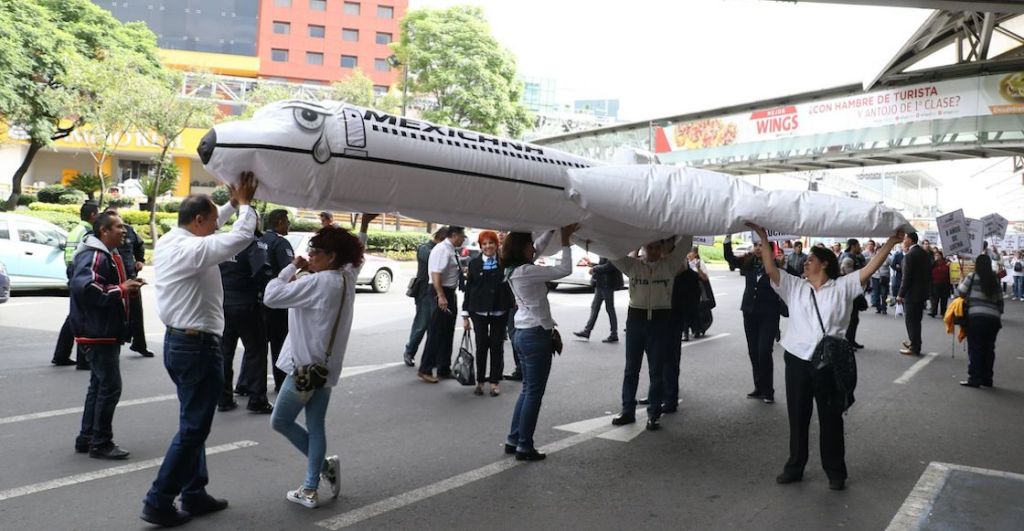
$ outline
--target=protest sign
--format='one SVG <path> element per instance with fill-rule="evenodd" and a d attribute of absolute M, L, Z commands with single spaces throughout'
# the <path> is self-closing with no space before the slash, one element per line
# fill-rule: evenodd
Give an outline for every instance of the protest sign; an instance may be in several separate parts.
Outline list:
<path fill-rule="evenodd" d="M 692 240 L 693 245 L 698 245 L 713 246 L 714 242 L 715 236 L 693 236 L 693 242 Z"/>
<path fill-rule="evenodd" d="M 969 255 L 971 250 L 968 232 L 968 226 L 962 208 L 958 210 L 941 215 L 936 218 L 937 227 L 942 247 L 947 255 Z"/>
<path fill-rule="evenodd" d="M 978 256 L 983 251 L 984 237 L 984 223 L 980 220 L 968 218 L 966 220 L 968 224 L 968 234 L 970 245 L 970 255 L 972 258 Z"/>
<path fill-rule="evenodd" d="M 800 237 L 796 235 L 786 234 L 776 231 L 766 230 L 768 236 L 768 240 L 774 242 L 789 240 L 796 240 Z M 761 241 L 759 237 L 755 232 L 750 232 L 750 237 L 752 242 L 756 242 Z"/>
<path fill-rule="evenodd" d="M 1002 238 L 1005 236 L 1008 225 L 1008 220 L 1004 217 L 996 213 L 994 213 L 980 218 L 984 225 L 984 236 L 995 236 Z"/>

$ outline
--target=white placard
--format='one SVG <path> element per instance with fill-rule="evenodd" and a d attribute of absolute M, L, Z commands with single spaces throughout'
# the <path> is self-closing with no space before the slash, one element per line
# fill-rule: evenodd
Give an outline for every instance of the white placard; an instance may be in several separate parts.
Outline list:
<path fill-rule="evenodd" d="M 976 219 L 966 218 L 968 226 L 968 233 L 970 245 L 971 258 L 976 257 L 982 253 L 984 241 L 984 223 L 980 220 Z"/>
<path fill-rule="evenodd" d="M 768 236 L 768 240 L 772 242 L 778 242 L 788 240 L 796 240 L 800 238 L 798 235 L 784 234 L 777 231 L 765 230 Z M 749 233 L 752 242 L 756 242 L 760 241 L 759 235 L 752 231 Z"/>
<path fill-rule="evenodd" d="M 693 236 L 692 245 L 698 245 L 713 246 L 714 244 L 715 236 Z"/>
<path fill-rule="evenodd" d="M 940 245 L 939 231 L 933 231 L 929 230 L 921 232 L 920 238 L 922 242 L 926 240 L 932 244 L 937 246 Z"/>
<path fill-rule="evenodd" d="M 980 218 L 984 225 L 984 236 L 997 236 L 1001 238 L 1005 237 L 1006 232 L 1008 225 L 1008 220 L 1004 217 L 996 213 L 994 213 Z"/>
<path fill-rule="evenodd" d="M 948 255 L 958 255 L 962 256 L 970 253 L 971 249 L 968 233 L 968 226 L 962 208 L 958 210 L 941 215 L 936 218 L 939 236 L 943 250 Z"/>

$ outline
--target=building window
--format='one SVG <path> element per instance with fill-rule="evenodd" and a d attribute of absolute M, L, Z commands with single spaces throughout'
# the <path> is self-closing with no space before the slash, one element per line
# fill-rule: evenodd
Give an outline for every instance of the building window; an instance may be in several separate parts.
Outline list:
<path fill-rule="evenodd" d="M 307 64 L 314 65 L 323 65 L 324 58 L 324 54 L 319 52 L 306 52 L 306 60 Z"/>
<path fill-rule="evenodd" d="M 374 85 L 373 88 L 375 95 L 379 97 L 385 95 L 389 92 L 389 87 L 385 85 Z"/>
<path fill-rule="evenodd" d="M 326 11 L 326 0 L 309 0 L 309 9 L 312 11 Z"/>
<path fill-rule="evenodd" d="M 361 11 L 360 3 L 356 2 L 345 2 L 343 11 L 345 15 L 355 16 L 359 16 Z"/>
<path fill-rule="evenodd" d="M 380 5 L 377 8 L 377 17 L 384 19 L 394 19 L 394 9 L 392 6 Z"/>
<path fill-rule="evenodd" d="M 391 72 L 391 66 L 386 59 L 377 58 L 374 63 L 376 71 L 381 72 Z"/>
<path fill-rule="evenodd" d="M 308 25 L 308 34 L 310 38 L 325 38 L 325 27 L 320 25 Z"/>
<path fill-rule="evenodd" d="M 272 54 L 271 58 L 273 62 L 288 62 L 289 58 L 289 51 L 286 49 L 272 49 Z"/>
<path fill-rule="evenodd" d="M 277 7 L 290 8 L 292 5 L 292 0 L 274 0 L 274 5 Z"/>
<path fill-rule="evenodd" d="M 342 28 L 342 41 L 357 42 L 359 39 L 359 29 Z"/>
<path fill-rule="evenodd" d="M 290 34 L 290 22 L 273 21 L 273 33 L 286 35 Z"/>
<path fill-rule="evenodd" d="M 341 58 L 341 67 L 346 68 L 356 68 L 358 65 L 358 61 L 356 56 L 342 55 Z"/>
<path fill-rule="evenodd" d="M 391 43 L 393 39 L 392 33 L 376 32 L 376 43 L 379 44 L 386 45 Z"/>

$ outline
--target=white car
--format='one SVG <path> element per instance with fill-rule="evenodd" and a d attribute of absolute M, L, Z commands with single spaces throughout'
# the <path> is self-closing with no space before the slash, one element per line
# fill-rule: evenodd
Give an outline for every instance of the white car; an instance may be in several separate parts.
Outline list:
<path fill-rule="evenodd" d="M 0 217 L 0 262 L 4 263 L 12 291 L 43 289 L 67 289 L 67 270 L 64 260 L 64 249 L 67 239 L 67 233 L 58 226 L 40 219 L 16 214 L 2 213 Z"/>
<path fill-rule="evenodd" d="M 588 287 L 591 285 L 590 264 L 597 264 L 600 258 L 596 253 L 588 252 L 579 246 L 573 245 L 571 249 L 574 264 L 571 274 L 565 277 L 554 281 L 548 284 L 551 289 L 555 289 L 559 285 L 563 284 Z M 561 249 L 554 254 L 536 259 L 535 264 L 543 266 L 555 266 L 560 264 L 561 260 Z"/>
<path fill-rule="evenodd" d="M 400 265 L 398 261 L 369 254 L 364 254 L 365 263 L 357 280 L 357 285 L 369 285 L 375 293 L 385 293 L 389 291 Z M 291 245 L 296 255 L 308 258 L 309 241 L 316 234 L 311 232 L 291 232 L 285 237 Z"/>
<path fill-rule="evenodd" d="M 10 290 L 10 279 L 7 274 L 6 268 L 3 262 L 0 262 L 0 304 L 7 302 L 9 300 Z"/>

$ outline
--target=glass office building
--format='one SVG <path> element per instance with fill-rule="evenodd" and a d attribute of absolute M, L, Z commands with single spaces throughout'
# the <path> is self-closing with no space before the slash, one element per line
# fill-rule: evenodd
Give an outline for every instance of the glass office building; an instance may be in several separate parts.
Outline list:
<path fill-rule="evenodd" d="M 168 49 L 252 56 L 257 55 L 259 0 L 94 0 L 95 4 L 110 11 L 120 21 L 142 21 L 158 36 L 158 47 Z"/>

